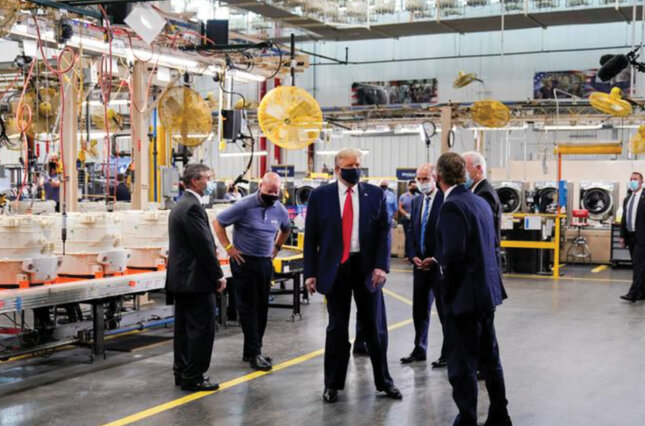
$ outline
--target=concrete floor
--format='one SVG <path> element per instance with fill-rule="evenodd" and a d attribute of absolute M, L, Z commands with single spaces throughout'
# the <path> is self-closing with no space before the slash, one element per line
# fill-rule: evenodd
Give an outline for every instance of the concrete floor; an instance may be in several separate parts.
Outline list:
<path fill-rule="evenodd" d="M 305 307 L 303 321 L 289 322 L 287 310 L 271 310 L 264 351 L 282 368 L 270 374 L 254 374 L 241 360 L 241 333 L 238 327 L 232 327 L 217 336 L 209 375 L 214 380 L 226 384 L 227 388 L 213 394 L 189 394 L 174 387 L 172 381 L 172 348 L 169 342 L 133 353 L 110 353 L 106 361 L 87 363 L 87 351 L 76 349 L 57 353 L 50 356 L 0 364 L 0 425 L 46 424 L 104 424 L 173 401 L 171 406 L 161 407 L 156 414 L 141 419 L 138 423 L 148 425 L 273 425 L 277 424 L 310 425 L 384 424 L 389 425 L 450 425 L 456 412 L 445 370 L 432 370 L 426 363 L 403 367 L 397 360 L 412 350 L 413 328 L 410 322 L 411 308 L 405 299 L 411 297 L 411 276 L 408 266 L 395 259 L 387 288 L 402 297 L 386 296 L 389 323 L 395 326 L 390 332 L 389 362 L 392 376 L 404 395 L 403 401 L 388 400 L 375 392 L 368 358 L 351 358 L 346 389 L 336 405 L 324 404 L 321 400 L 323 366 L 321 352 L 327 313 L 318 295 Z M 505 281 L 510 298 L 498 311 L 496 324 L 506 378 L 510 412 L 515 425 L 622 425 L 645 425 L 645 355 L 645 302 L 630 304 L 617 299 L 629 286 L 630 270 L 607 270 L 591 274 L 591 266 L 565 267 L 565 277 L 557 282 L 547 278 L 508 276 Z M 437 358 L 441 336 L 436 314 L 431 323 L 429 359 Z M 480 421 L 484 420 L 488 403 L 485 388 L 480 395 Z M 229 382 L 244 376 L 248 381 Z"/>

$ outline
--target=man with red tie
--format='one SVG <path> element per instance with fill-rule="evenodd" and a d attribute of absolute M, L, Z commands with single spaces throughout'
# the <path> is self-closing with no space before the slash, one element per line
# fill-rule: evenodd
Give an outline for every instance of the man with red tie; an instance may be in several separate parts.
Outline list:
<path fill-rule="evenodd" d="M 388 370 L 387 359 L 388 332 L 385 326 L 385 306 L 381 289 L 384 284 L 389 267 L 390 249 L 390 230 L 385 195 L 380 188 L 366 183 L 359 183 L 360 173 L 361 152 L 353 149 L 343 149 L 336 154 L 335 165 L 336 182 L 316 188 L 310 195 L 305 225 L 304 266 L 305 283 L 310 293 L 317 291 L 326 296 L 329 321 L 326 332 L 323 400 L 330 403 L 337 402 L 338 391 L 344 387 L 350 353 L 349 322 L 352 292 L 357 306 L 357 317 L 362 325 L 373 369 L 376 389 L 383 392 L 391 399 L 403 399 L 400 391 L 395 387 Z"/>

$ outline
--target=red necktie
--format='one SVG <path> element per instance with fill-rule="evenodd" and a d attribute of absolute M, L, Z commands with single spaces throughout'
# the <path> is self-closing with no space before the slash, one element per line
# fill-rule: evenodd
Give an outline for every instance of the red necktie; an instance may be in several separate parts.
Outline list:
<path fill-rule="evenodd" d="M 343 249 L 343 253 L 341 263 L 344 263 L 348 260 L 350 252 L 351 241 L 353 222 L 353 207 L 351 193 L 352 195 L 352 188 L 348 188 L 344 206 L 343 210 L 342 221 Z"/>

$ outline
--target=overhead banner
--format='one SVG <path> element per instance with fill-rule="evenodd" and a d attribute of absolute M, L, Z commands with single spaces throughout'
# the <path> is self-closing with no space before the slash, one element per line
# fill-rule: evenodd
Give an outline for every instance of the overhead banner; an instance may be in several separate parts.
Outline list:
<path fill-rule="evenodd" d="M 555 99 L 554 89 L 558 89 L 581 98 L 585 98 L 595 91 L 609 93 L 612 87 L 619 87 L 625 94 L 630 90 L 631 75 L 629 67 L 608 82 L 602 82 L 597 77 L 597 69 L 562 71 L 538 72 L 534 74 L 534 99 Z M 558 99 L 572 97 L 564 93 L 557 92 Z"/>
<path fill-rule="evenodd" d="M 401 104 L 426 103 L 437 103 L 438 87 L 437 79 L 433 79 L 405 80 L 366 82 L 356 82 L 352 84 L 351 92 L 352 100 L 352 105 L 378 105 Z"/>

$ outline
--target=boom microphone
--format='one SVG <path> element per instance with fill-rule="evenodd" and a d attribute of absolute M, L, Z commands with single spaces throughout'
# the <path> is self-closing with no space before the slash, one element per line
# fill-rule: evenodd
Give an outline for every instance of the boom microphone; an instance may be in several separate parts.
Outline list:
<path fill-rule="evenodd" d="M 601 66 L 602 66 L 607 62 L 612 59 L 615 55 L 613 54 L 606 54 L 601 56 L 600 61 L 599 61 Z"/>
<path fill-rule="evenodd" d="M 598 71 L 597 76 L 601 81 L 605 82 L 610 80 L 616 76 L 622 71 L 629 66 L 630 62 L 627 56 L 622 54 L 614 55 L 609 59 L 605 58 L 612 55 L 604 55 L 601 58 L 601 63 L 603 63 L 603 59 L 605 59 L 604 63 Z"/>

